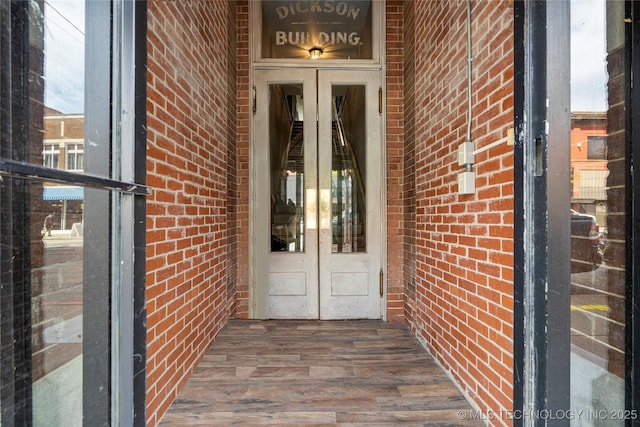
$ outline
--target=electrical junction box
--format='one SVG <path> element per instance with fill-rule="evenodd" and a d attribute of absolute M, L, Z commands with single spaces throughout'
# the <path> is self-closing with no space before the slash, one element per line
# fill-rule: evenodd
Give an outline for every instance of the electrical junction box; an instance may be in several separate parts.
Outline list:
<path fill-rule="evenodd" d="M 475 172 L 468 171 L 466 172 L 462 172 L 458 174 L 458 194 L 475 194 Z"/>
<path fill-rule="evenodd" d="M 459 145 L 458 150 L 458 165 L 461 166 L 468 164 L 474 164 L 475 159 L 474 158 L 474 148 L 475 144 L 471 141 L 466 141 Z"/>

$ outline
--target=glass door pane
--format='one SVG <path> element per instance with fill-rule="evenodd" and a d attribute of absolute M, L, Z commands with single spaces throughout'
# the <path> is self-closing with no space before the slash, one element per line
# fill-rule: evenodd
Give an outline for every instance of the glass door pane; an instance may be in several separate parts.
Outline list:
<path fill-rule="evenodd" d="M 625 201 L 625 88 L 624 2 L 581 1 L 571 1 L 571 193 L 570 197 L 571 249 L 571 405 L 574 411 L 604 411 L 595 413 L 611 414 L 625 409 L 625 266 L 626 262 Z M 579 425 L 594 425 L 600 421 L 582 417 Z"/>
<path fill-rule="evenodd" d="M 272 84 L 270 88 L 269 133 L 270 163 L 271 237 L 271 251 L 278 252 L 302 252 L 304 248 L 304 231 L 305 225 L 304 216 L 305 198 L 304 183 L 304 118 L 303 89 L 301 84 Z"/>
<path fill-rule="evenodd" d="M 332 105 L 333 109 L 332 132 L 331 188 L 332 252 L 364 252 L 366 248 L 366 187 L 367 161 L 366 128 L 367 124 L 365 102 L 365 86 L 361 85 L 332 86 Z"/>

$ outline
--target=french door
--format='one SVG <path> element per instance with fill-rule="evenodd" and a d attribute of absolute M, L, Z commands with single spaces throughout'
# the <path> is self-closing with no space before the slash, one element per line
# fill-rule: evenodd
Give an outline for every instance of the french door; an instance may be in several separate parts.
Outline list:
<path fill-rule="evenodd" d="M 254 317 L 286 319 L 327 319 L 380 318 L 383 286 L 381 268 L 382 158 L 381 117 L 379 101 L 380 72 L 371 71 L 295 69 L 256 71 L 256 82 L 253 148 L 254 185 L 252 238 L 253 242 L 253 299 Z"/>

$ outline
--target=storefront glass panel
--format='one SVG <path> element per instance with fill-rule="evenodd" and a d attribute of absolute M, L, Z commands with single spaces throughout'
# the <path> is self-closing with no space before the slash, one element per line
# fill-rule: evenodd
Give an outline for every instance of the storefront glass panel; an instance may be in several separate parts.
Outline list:
<path fill-rule="evenodd" d="M 625 173 L 627 161 L 625 154 L 625 52 L 624 3 L 598 0 L 571 1 L 571 154 L 570 211 L 571 233 L 571 303 L 570 308 L 571 334 L 571 406 L 576 414 L 623 414 L 625 407 L 625 339 L 626 305 L 625 284 L 626 276 Z M 596 425 L 600 422 L 614 422 L 606 425 L 624 425 L 624 417 L 616 422 L 612 420 L 599 420 L 597 416 L 584 416 L 575 420 L 574 425 Z"/>
<path fill-rule="evenodd" d="M 121 165 L 133 163 L 131 156 L 124 163 L 120 152 L 133 152 L 134 139 L 130 137 L 122 111 L 131 106 L 129 99 L 118 92 L 130 64 L 122 59 L 126 50 L 130 55 L 134 46 L 122 40 L 133 35 L 123 28 L 134 19 L 134 2 L 69 0 L 0 1 L 0 295 L 0 353 L 1 359 L 0 404 L 0 425 L 68 426 L 95 425 L 130 425 L 133 415 L 133 358 L 133 226 L 122 232 L 124 225 L 132 223 L 134 197 L 147 195 L 145 186 L 111 178 L 129 176 Z M 123 45 L 113 48 L 112 34 Z M 144 362 L 144 348 L 137 355 Z M 111 72 L 120 65 L 117 77 Z"/>

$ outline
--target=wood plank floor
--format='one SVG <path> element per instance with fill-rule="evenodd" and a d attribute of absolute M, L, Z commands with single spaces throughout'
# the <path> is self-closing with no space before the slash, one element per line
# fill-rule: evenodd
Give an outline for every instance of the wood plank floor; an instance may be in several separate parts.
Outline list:
<path fill-rule="evenodd" d="M 461 394 L 403 325 L 378 321 L 250 321 L 232 320 L 225 327 L 161 422 L 160 426 L 217 425 L 382 425 L 481 426 L 481 422 L 464 419 L 473 412 Z"/>

